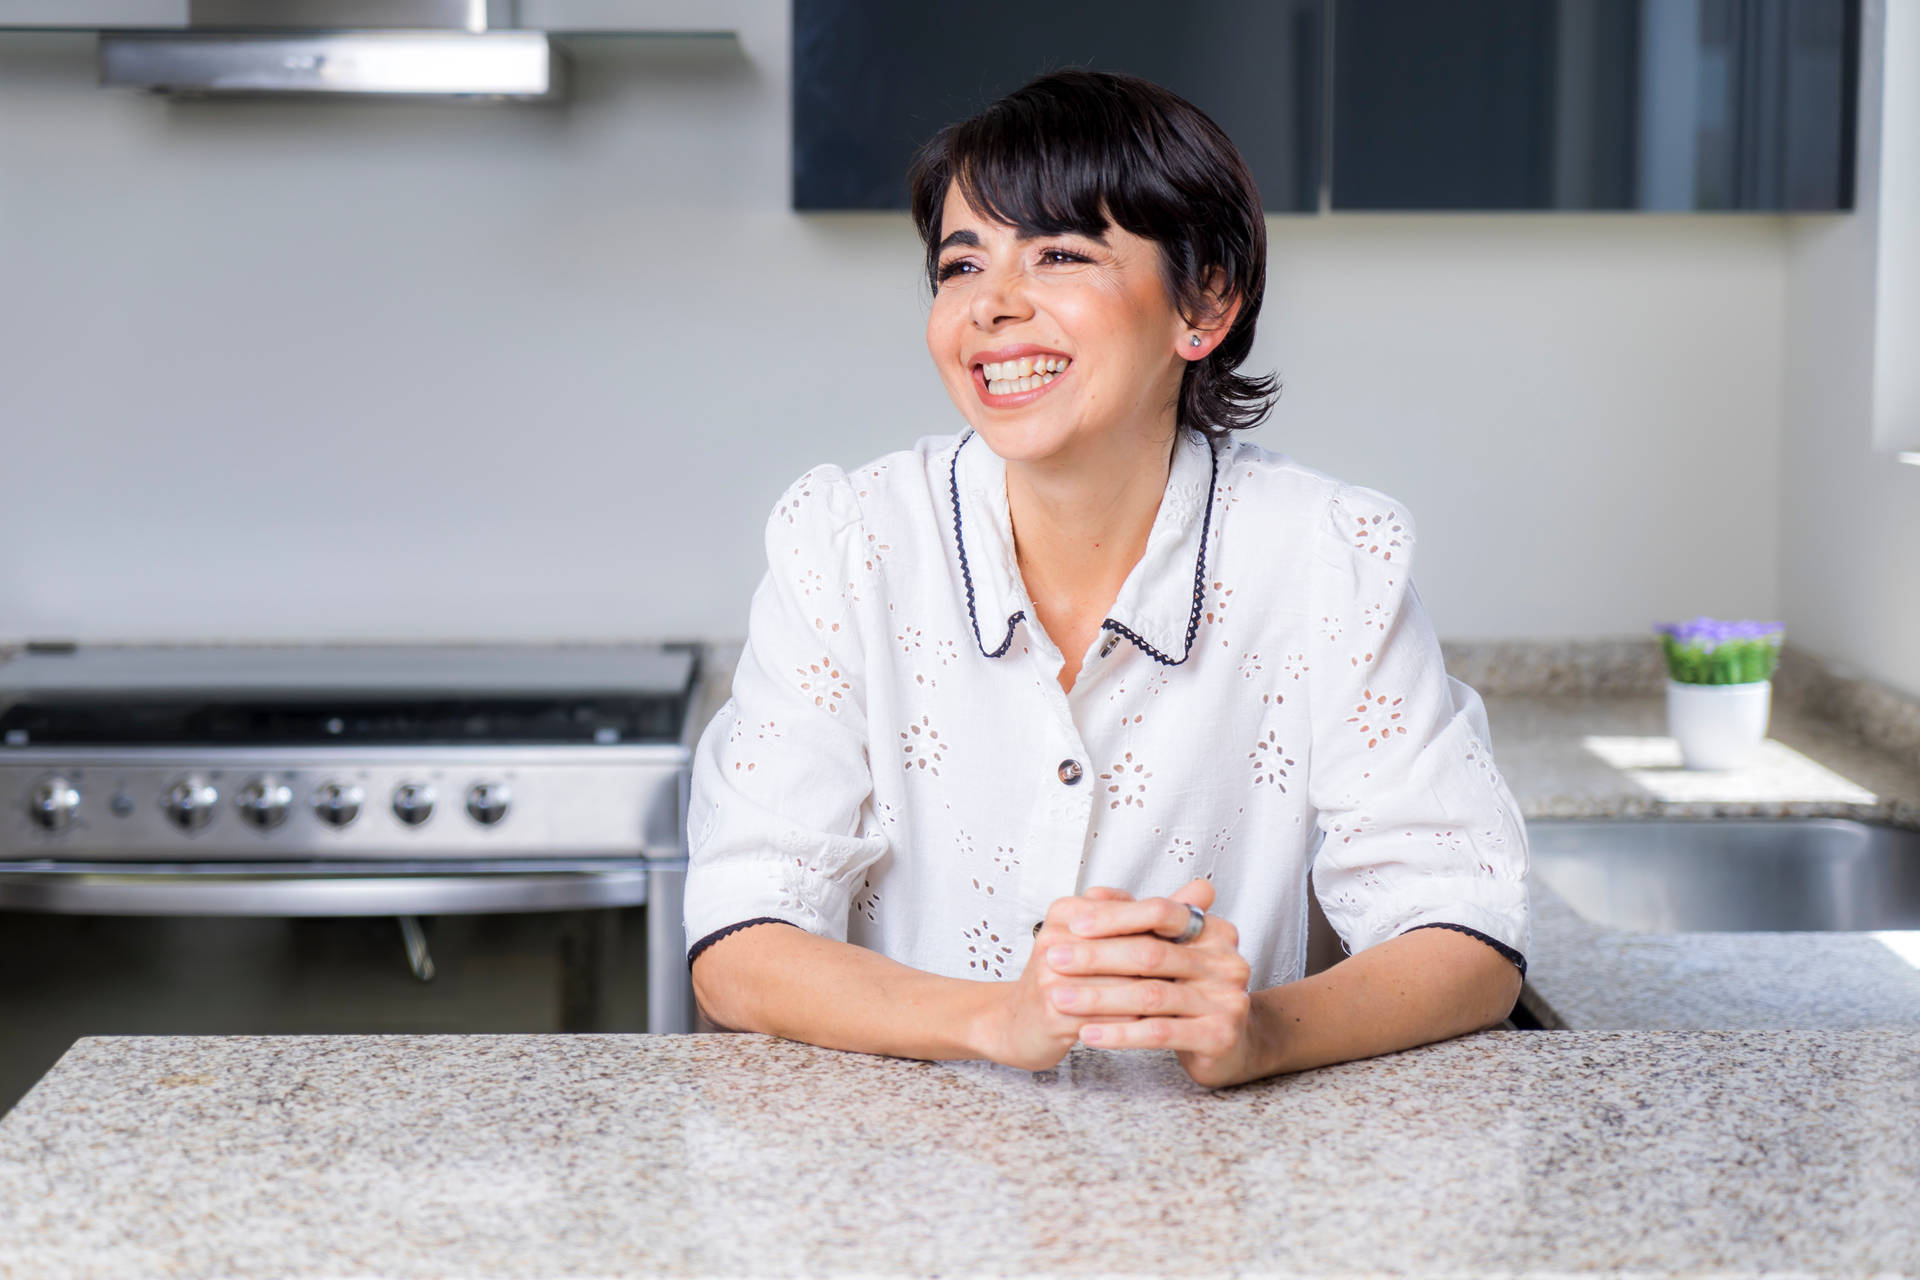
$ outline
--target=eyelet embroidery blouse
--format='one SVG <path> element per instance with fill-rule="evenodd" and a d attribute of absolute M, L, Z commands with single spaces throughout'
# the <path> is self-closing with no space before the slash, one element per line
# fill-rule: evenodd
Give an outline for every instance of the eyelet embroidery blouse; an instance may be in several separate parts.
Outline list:
<path fill-rule="evenodd" d="M 1057 683 L 1063 655 L 1039 625 L 1016 565 L 1002 461 L 970 433 L 927 439 L 851 472 L 819 466 L 791 485 L 766 522 L 767 573 L 756 591 L 731 697 L 701 736 L 693 764 L 684 913 L 691 958 L 734 929 L 776 921 L 870 948 L 926 972 L 979 980 L 1017 979 L 1049 903 L 1099 884 L 1164 896 L 1197 875 L 1214 882 L 1214 913 L 1234 922 L 1257 990 L 1304 974 L 1309 883 L 1350 953 L 1418 927 L 1449 927 L 1478 937 L 1525 971 L 1528 845 L 1518 805 L 1494 764 L 1481 697 L 1449 674 L 1412 580 L 1415 526 L 1402 504 L 1254 445 L 1182 433 L 1143 556 L 1125 581 L 1068 694 Z"/>

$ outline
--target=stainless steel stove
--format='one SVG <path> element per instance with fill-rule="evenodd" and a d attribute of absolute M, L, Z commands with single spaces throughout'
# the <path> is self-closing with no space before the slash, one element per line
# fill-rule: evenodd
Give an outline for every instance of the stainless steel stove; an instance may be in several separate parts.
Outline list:
<path fill-rule="evenodd" d="M 699 663 L 692 646 L 134 648 L 33 646 L 0 665 L 0 909 L 103 915 L 398 916 L 417 977 L 433 973 L 417 917 L 444 914 L 562 911 L 647 905 L 648 1029 L 693 1029 L 680 904 L 686 864 L 684 813 Z"/>

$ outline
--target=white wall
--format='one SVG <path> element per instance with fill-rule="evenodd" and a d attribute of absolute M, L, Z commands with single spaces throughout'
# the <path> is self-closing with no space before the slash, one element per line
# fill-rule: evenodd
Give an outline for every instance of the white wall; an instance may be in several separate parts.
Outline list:
<path fill-rule="evenodd" d="M 351 104 L 173 104 L 96 88 L 86 36 L 0 36 L 0 462 L 8 471 L 0 555 L 0 639 L 602 638 L 739 633 L 758 572 L 760 521 L 785 482 L 818 459 L 852 463 L 958 423 L 925 359 L 918 249 L 903 216 L 795 216 L 787 207 L 786 5 L 766 3 L 735 48 L 677 40 L 604 46 L 581 63 L 576 101 L 567 110 Z M 1765 217 L 1511 216 L 1274 218 L 1270 292 L 1257 357 L 1288 385 L 1262 443 L 1404 499 L 1422 525 L 1422 596 L 1448 638 L 1644 635 L 1653 621 L 1696 615 L 1777 616 L 1786 220 Z"/>
<path fill-rule="evenodd" d="M 1905 387 L 1915 360 L 1915 330 L 1900 331 L 1920 304 L 1920 281 L 1911 276 L 1915 183 L 1920 171 L 1920 96 L 1912 83 L 1920 64 L 1920 6 L 1867 0 L 1863 13 L 1858 214 L 1850 219 L 1796 219 L 1789 236 L 1786 413 L 1781 495 L 1782 608 L 1789 635 L 1844 670 L 1920 697 L 1920 468 L 1898 462 L 1891 427 L 1876 429 L 1882 403 Z M 1883 189 L 1907 201 L 1881 206 Z M 1891 327 L 1876 325 L 1876 313 L 1895 317 Z M 1883 241 L 1897 247 L 1883 256 Z"/>
<path fill-rule="evenodd" d="M 1881 450 L 1920 451 L 1920 7 L 1909 2 L 1884 12 L 1884 52 L 1881 79 L 1876 217 L 1872 231 L 1875 247 L 1875 300 L 1874 441 Z M 1915 558 L 1920 560 L 1920 545 L 1914 545 Z"/>

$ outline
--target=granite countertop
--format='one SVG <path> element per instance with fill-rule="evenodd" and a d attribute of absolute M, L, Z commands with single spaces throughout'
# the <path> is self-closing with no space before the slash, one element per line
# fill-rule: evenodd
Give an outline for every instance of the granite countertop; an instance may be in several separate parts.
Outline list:
<path fill-rule="evenodd" d="M 1842 726 L 1794 705 L 1774 706 L 1767 736 L 1754 763 L 1741 769 L 1701 771 L 1684 769 L 1676 744 L 1668 737 L 1664 697 L 1620 695 L 1485 696 L 1494 755 L 1527 818 L 1766 817 L 1843 817 L 1920 829 L 1920 761 L 1873 745 Z"/>
<path fill-rule="evenodd" d="M 755 1035 L 82 1039 L 0 1125 L 0 1275 L 83 1277 L 971 1276 L 1481 1274 L 1881 1275 L 1910 1272 L 1920 1256 L 1920 1146 L 1899 1118 L 1920 1114 L 1920 1033 L 1880 1032 L 1491 1032 L 1217 1092 L 1192 1085 L 1169 1053 L 1075 1049 L 1057 1070 L 1034 1074 L 985 1063 L 927 1063 L 829 1051 Z"/>
<path fill-rule="evenodd" d="M 1632 933 L 1602 928 L 1582 918 L 1536 875 L 1530 881 L 1534 931 L 1523 1006 L 1545 1025 L 1597 1029 L 1920 1028 L 1920 959 L 1920 934 L 1886 940 L 1869 933 Z M 1776 705 L 1761 755 L 1750 768 L 1722 771 L 1685 771 L 1667 731 L 1661 696 L 1487 696 L 1494 755 L 1529 821 L 1563 818 L 1841 817 L 1920 828 L 1920 767 L 1802 709 Z"/>

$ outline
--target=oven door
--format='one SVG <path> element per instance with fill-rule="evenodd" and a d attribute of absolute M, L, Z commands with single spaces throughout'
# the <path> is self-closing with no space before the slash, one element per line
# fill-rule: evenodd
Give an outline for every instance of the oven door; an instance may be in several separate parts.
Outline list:
<path fill-rule="evenodd" d="M 0 1013 L 9 1043 L 0 1053 L 0 1113 L 10 1106 L 77 1036 L 107 1034 L 479 1034 L 603 1031 L 683 1032 L 694 1028 L 681 916 L 685 863 L 633 860 L 335 863 L 104 863 L 0 861 Z"/>

